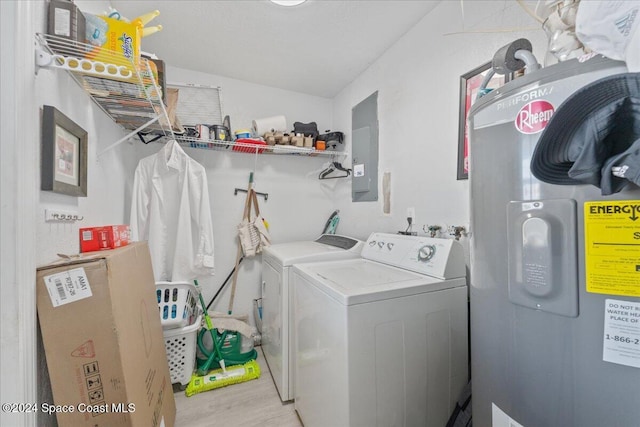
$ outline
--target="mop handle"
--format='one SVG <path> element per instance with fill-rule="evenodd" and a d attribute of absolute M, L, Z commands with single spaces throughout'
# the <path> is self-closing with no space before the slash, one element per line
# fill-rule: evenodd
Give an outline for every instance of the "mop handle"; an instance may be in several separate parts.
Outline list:
<path fill-rule="evenodd" d="M 211 320 L 208 314 L 208 311 L 202 295 L 202 291 L 199 291 L 198 295 L 201 306 L 203 310 L 203 314 L 205 318 L 205 322 L 209 330 L 213 329 L 213 325 Z M 194 282 L 197 289 L 200 289 L 197 279 L 194 279 Z"/>
<path fill-rule="evenodd" d="M 228 282 L 234 273 L 236 269 L 235 266 L 234 268 L 229 274 L 217 291 L 215 295 L 213 297 L 208 303 L 206 308 L 208 309 L 216 299 Z M 241 257 L 239 263 L 239 264 L 243 261 L 244 257 Z"/>
<path fill-rule="evenodd" d="M 211 355 L 208 359 L 206 364 L 208 371 L 208 367 L 213 360 L 216 354 L 219 358 L 218 362 L 225 373 L 226 369 L 222 355 L 218 342 L 216 339 L 217 330 L 213 328 L 213 324 L 209 315 L 201 292 L 199 292 L 199 300 L 203 310 L 203 314 L 205 318 L 205 322 L 212 339 L 213 350 Z M 199 285 L 197 279 L 194 279 L 194 283 L 199 290 Z"/>
<path fill-rule="evenodd" d="M 235 298 L 235 294 L 237 283 L 237 279 L 239 270 L 239 266 L 242 256 L 242 247 L 240 241 L 238 244 L 237 255 L 233 274 L 231 290 L 231 293 L 229 301 L 228 314 L 231 315 L 232 313 L 234 300 Z"/>
<path fill-rule="evenodd" d="M 238 249 L 233 274 L 233 278 L 232 282 L 230 300 L 229 298 L 228 314 L 231 315 L 233 310 L 233 306 L 234 302 L 236 289 L 239 266 L 242 256 L 242 245 L 238 237 Z M 253 182 L 253 172 L 250 172 L 249 182 L 247 190 L 247 196 L 245 202 L 245 207 L 243 215 L 243 219 L 250 220 L 250 213 L 252 202 L 252 194 L 253 190 L 252 186 Z"/>

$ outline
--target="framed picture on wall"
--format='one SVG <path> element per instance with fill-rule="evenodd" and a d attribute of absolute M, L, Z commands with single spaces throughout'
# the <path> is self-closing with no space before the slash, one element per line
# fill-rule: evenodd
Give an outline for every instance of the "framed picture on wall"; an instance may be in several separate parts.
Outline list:
<path fill-rule="evenodd" d="M 41 190 L 51 191 L 72 196 L 87 197 L 87 146 L 88 136 L 87 132 L 61 112 L 52 106 L 43 105 L 41 148 Z"/>
<path fill-rule="evenodd" d="M 469 167 L 469 151 L 468 128 L 467 119 L 469 110 L 477 98 L 479 89 L 484 79 L 491 67 L 491 61 L 490 61 L 464 74 L 460 78 L 460 93 L 459 116 L 458 164 L 457 165 L 457 179 L 460 180 L 468 179 Z M 499 87 L 509 81 L 509 76 L 495 74 L 487 85 L 485 90 L 489 91 Z"/>

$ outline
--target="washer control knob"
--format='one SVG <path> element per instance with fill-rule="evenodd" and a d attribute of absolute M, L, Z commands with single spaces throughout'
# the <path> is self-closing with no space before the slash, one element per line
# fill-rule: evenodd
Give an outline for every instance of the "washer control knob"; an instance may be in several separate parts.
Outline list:
<path fill-rule="evenodd" d="M 436 247 L 433 245 L 423 245 L 418 251 L 418 260 L 422 262 L 427 262 L 432 259 L 436 252 Z"/>
<path fill-rule="evenodd" d="M 388 250 L 391 251 L 394 245 L 394 243 L 387 243 L 387 245 L 386 245 Z"/>
<path fill-rule="evenodd" d="M 378 245 L 381 249 L 384 245 L 384 242 L 380 241 L 379 243 L 378 241 Z"/>
<path fill-rule="evenodd" d="M 375 246 L 377 242 L 374 240 L 373 240 L 369 242 L 369 246 L 371 246 L 371 247 Z"/>

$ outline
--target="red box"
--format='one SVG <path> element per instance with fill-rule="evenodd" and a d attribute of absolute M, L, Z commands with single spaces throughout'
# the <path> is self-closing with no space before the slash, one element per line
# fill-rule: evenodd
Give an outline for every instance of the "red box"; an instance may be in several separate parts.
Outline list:
<path fill-rule="evenodd" d="M 130 229 L 129 225 L 113 225 L 109 226 L 79 228 L 80 248 L 80 252 L 87 252 L 118 248 L 127 245 L 130 240 Z"/>
<path fill-rule="evenodd" d="M 245 138 L 235 140 L 235 144 L 243 144 L 241 145 L 232 145 L 232 150 L 235 151 L 249 153 L 256 153 L 260 154 L 264 152 L 264 148 L 257 148 L 268 144 L 266 142 L 258 139 Z M 256 148 L 250 147 L 246 145 L 255 145 Z"/>

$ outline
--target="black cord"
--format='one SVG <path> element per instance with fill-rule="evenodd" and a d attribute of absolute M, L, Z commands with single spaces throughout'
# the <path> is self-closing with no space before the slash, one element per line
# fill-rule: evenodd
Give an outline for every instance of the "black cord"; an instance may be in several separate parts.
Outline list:
<path fill-rule="evenodd" d="M 405 231 L 407 233 L 409 233 L 411 231 L 412 225 L 412 217 L 407 217 L 408 225 Z"/>
<path fill-rule="evenodd" d="M 150 144 L 148 143 L 154 142 L 159 139 L 163 137 L 165 136 L 163 135 L 155 135 L 152 139 L 148 140 L 145 140 L 144 137 L 145 136 L 149 134 L 143 134 L 140 132 L 138 132 L 137 135 L 140 140 L 145 144 Z"/>
<path fill-rule="evenodd" d="M 221 292 L 235 271 L 235 265 L 234 267 L 222 284 L 219 288 L 216 293 L 207 305 L 207 307 L 206 305 L 207 311 Z M 238 267 L 239 267 L 244 258 L 244 256 L 242 256 L 238 262 Z"/>

